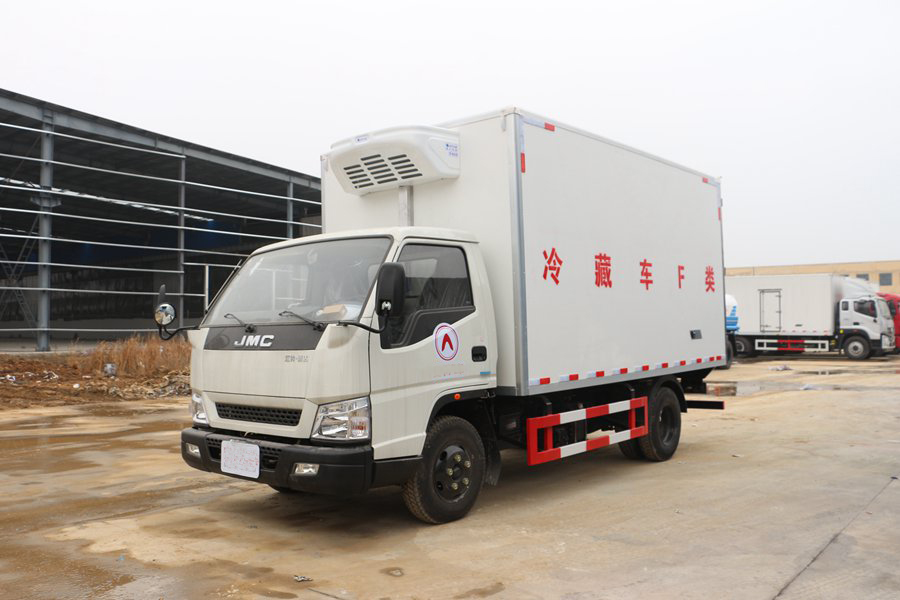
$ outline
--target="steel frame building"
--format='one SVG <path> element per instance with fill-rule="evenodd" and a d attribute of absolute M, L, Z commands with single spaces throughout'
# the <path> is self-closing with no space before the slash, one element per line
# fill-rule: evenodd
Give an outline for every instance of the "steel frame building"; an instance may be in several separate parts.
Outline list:
<path fill-rule="evenodd" d="M 37 350 L 48 350 L 52 339 L 104 339 L 153 330 L 150 317 L 158 286 L 165 282 L 178 310 L 180 325 L 198 322 L 210 300 L 237 263 L 259 245 L 318 232 L 322 228 L 319 178 L 155 133 L 0 89 L 0 338 L 35 337 Z"/>

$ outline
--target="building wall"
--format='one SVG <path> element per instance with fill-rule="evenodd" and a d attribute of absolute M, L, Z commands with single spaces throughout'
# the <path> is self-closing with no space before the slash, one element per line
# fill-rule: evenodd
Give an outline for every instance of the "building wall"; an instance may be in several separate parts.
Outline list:
<path fill-rule="evenodd" d="M 900 294 L 900 260 L 886 261 L 860 262 L 773 266 L 726 267 L 726 275 L 764 275 L 787 274 L 818 274 L 825 273 L 858 277 L 879 285 L 880 291 Z"/>

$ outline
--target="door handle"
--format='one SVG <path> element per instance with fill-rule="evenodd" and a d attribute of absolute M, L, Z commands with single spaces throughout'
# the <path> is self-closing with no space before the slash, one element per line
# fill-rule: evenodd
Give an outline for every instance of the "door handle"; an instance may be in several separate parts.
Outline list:
<path fill-rule="evenodd" d="M 472 358 L 473 362 L 481 362 L 486 361 L 487 357 L 487 350 L 485 346 L 474 346 L 472 349 Z"/>

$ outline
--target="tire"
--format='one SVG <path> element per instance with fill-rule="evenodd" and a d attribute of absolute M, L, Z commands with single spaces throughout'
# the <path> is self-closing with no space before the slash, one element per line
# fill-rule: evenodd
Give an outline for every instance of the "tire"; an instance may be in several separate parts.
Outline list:
<path fill-rule="evenodd" d="M 297 494 L 301 493 L 300 491 L 287 487 L 273 485 L 269 484 L 272 489 L 282 494 Z"/>
<path fill-rule="evenodd" d="M 680 405 L 675 391 L 668 387 L 659 387 L 649 400 L 649 430 L 647 434 L 637 439 L 641 450 L 646 458 L 651 461 L 659 462 L 667 460 L 673 456 L 678 446 L 681 429 L 681 418 Z"/>
<path fill-rule="evenodd" d="M 620 451 L 627 459 L 634 460 L 641 460 L 645 458 L 637 439 L 632 440 L 627 440 L 617 444 Z"/>
<path fill-rule="evenodd" d="M 422 461 L 414 474 L 402 487 L 402 498 L 407 508 L 415 517 L 426 523 L 438 524 L 460 519 L 470 511 L 478 496 L 484 482 L 486 470 L 485 450 L 481 437 L 473 425 L 465 420 L 455 416 L 444 416 L 436 419 L 429 428 L 422 454 Z"/>
<path fill-rule="evenodd" d="M 727 370 L 731 368 L 733 361 L 734 357 L 734 353 L 733 346 L 731 341 L 726 341 L 726 364 L 722 366 L 718 367 L 718 369 L 723 370 Z"/>
<path fill-rule="evenodd" d="M 750 340 L 743 336 L 737 336 L 735 339 L 734 353 L 735 351 L 736 356 L 752 356 L 753 352 L 751 348 Z"/>
<path fill-rule="evenodd" d="M 866 360 L 870 355 L 870 345 L 867 339 L 860 336 L 851 336 L 844 341 L 843 350 L 846 356 L 852 360 Z"/>

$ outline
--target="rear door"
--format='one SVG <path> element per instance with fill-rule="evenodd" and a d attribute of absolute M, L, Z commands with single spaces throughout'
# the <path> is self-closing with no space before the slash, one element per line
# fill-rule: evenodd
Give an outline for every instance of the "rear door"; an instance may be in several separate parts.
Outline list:
<path fill-rule="evenodd" d="M 768 332 L 780 332 L 782 327 L 781 322 L 781 289 L 776 290 L 760 290 L 760 331 L 765 333 Z"/>

